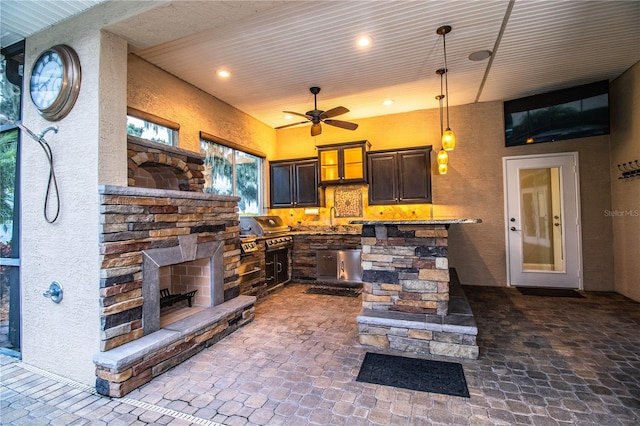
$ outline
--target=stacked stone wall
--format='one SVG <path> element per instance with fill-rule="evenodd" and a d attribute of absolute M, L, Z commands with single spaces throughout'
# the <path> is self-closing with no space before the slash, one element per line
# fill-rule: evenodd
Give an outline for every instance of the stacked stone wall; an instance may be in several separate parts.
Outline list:
<path fill-rule="evenodd" d="M 363 293 L 363 308 L 375 310 L 386 310 L 423 314 L 447 315 L 449 296 L 449 269 L 447 255 L 447 230 L 445 226 L 434 226 L 427 229 L 404 225 L 392 226 L 364 226 L 362 233 Z"/>

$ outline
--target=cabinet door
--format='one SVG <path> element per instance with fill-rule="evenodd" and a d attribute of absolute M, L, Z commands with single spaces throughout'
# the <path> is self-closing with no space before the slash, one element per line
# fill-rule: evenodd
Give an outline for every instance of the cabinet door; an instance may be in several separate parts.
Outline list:
<path fill-rule="evenodd" d="M 318 185 L 318 164 L 317 160 L 311 160 L 309 161 L 302 161 L 294 164 L 294 173 L 295 177 L 294 182 L 294 205 L 297 207 L 310 207 L 319 206 Z"/>
<path fill-rule="evenodd" d="M 338 253 L 337 268 L 338 266 L 338 280 L 353 282 L 362 282 L 361 250 L 340 250 Z"/>
<path fill-rule="evenodd" d="M 364 146 L 358 146 L 354 147 L 346 147 L 342 149 L 342 181 L 356 181 L 365 179 L 364 170 L 365 170 L 364 163 Z"/>
<path fill-rule="evenodd" d="M 384 204 L 393 204 L 397 203 L 398 195 L 397 193 L 398 187 L 396 156 L 394 152 L 386 153 L 370 153 L 368 157 L 369 205 Z"/>
<path fill-rule="evenodd" d="M 321 182 L 339 182 L 341 177 L 341 172 L 339 160 L 339 149 L 319 149 L 320 179 Z"/>
<path fill-rule="evenodd" d="M 399 177 L 398 202 L 410 204 L 425 203 L 431 203 L 430 152 L 428 149 L 400 151 L 397 154 L 398 173 Z"/>
<path fill-rule="evenodd" d="M 270 165 L 270 202 L 272 208 L 283 207 L 293 207 L 294 203 L 293 182 L 293 163 L 278 163 Z"/>
<path fill-rule="evenodd" d="M 265 279 L 267 286 L 272 286 L 277 284 L 276 277 L 277 279 L 277 250 L 272 252 L 266 252 L 265 257 Z"/>
<path fill-rule="evenodd" d="M 275 276 L 275 283 L 278 284 L 284 283 L 289 281 L 289 266 L 288 257 L 289 249 L 282 249 L 274 252 L 275 254 L 274 258 Z"/>
<path fill-rule="evenodd" d="M 334 280 L 337 276 L 337 252 L 334 250 L 318 250 L 316 253 L 316 279 L 320 280 L 325 279 Z"/>
<path fill-rule="evenodd" d="M 320 168 L 320 185 L 354 183 L 366 181 L 366 151 L 367 141 L 354 142 L 332 146 L 318 146 L 318 156 Z"/>

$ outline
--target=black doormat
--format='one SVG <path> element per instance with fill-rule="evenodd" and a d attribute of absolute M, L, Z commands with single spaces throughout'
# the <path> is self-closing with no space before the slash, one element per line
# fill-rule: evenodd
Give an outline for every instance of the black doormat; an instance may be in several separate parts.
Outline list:
<path fill-rule="evenodd" d="M 549 288 L 527 287 L 517 287 L 519 292 L 524 295 L 536 296 L 553 297 L 583 298 L 584 296 L 572 289 L 559 289 Z"/>
<path fill-rule="evenodd" d="M 352 297 L 359 297 L 362 290 L 361 288 L 350 288 L 328 287 L 322 287 L 314 286 L 309 288 L 303 293 L 310 294 L 329 295 L 333 296 Z"/>
<path fill-rule="evenodd" d="M 446 362 L 380 354 L 366 352 L 366 354 L 356 381 L 390 386 L 419 391 L 465 397 L 470 398 L 462 365 L 458 363 Z"/>

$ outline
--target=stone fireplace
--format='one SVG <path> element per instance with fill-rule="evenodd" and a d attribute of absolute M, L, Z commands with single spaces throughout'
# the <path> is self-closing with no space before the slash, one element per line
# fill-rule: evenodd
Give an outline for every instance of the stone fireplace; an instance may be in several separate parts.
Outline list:
<path fill-rule="evenodd" d="M 103 186 L 99 188 L 101 233 L 99 246 L 101 259 L 100 285 L 101 323 L 100 352 L 93 357 L 96 368 L 96 389 L 101 394 L 116 397 L 124 395 L 224 337 L 253 319 L 255 297 L 240 294 L 239 278 L 240 252 L 238 198 L 203 193 L 203 157 L 197 153 L 130 138 L 128 151 L 129 187 Z M 160 298 L 162 288 L 173 294 L 183 294 L 196 290 L 191 309 L 183 302 L 185 314 L 168 322 L 163 320 Z"/>

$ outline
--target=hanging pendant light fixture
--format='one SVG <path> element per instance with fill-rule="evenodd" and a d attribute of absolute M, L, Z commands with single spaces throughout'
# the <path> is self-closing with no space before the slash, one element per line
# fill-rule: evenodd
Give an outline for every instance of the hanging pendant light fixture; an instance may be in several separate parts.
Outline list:
<path fill-rule="evenodd" d="M 437 155 L 438 173 L 441 174 L 446 174 L 448 170 L 448 154 L 443 145 Z M 440 76 L 441 86 L 441 93 L 435 97 L 439 102 L 440 129 L 441 136 L 443 133 L 443 100 L 445 96 L 442 92 L 443 86 L 443 82 L 442 77 L 445 72 L 445 69 L 439 69 L 435 72 Z"/>
<path fill-rule="evenodd" d="M 454 133 L 451 129 L 449 123 L 448 89 L 448 73 L 446 51 L 446 34 L 451 31 L 452 27 L 448 25 L 439 27 L 436 31 L 438 35 L 442 35 L 443 39 L 444 61 L 444 66 L 443 71 L 445 83 L 445 93 L 444 97 L 446 102 L 446 109 L 447 127 L 445 131 L 441 133 L 442 135 L 442 146 L 444 150 L 449 151 L 454 150 L 456 143 L 456 138 Z"/>

